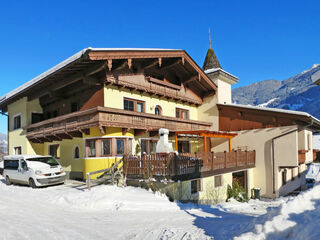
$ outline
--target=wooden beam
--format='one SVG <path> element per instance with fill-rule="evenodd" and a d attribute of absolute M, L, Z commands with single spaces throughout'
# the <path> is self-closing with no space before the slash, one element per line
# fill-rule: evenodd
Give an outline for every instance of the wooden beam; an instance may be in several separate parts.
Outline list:
<path fill-rule="evenodd" d="M 99 125 L 99 130 L 102 135 L 105 135 L 106 134 L 106 130 L 104 126 Z"/>
<path fill-rule="evenodd" d="M 122 128 L 122 135 L 126 135 L 126 133 L 131 129 L 129 128 Z"/>
<path fill-rule="evenodd" d="M 132 59 L 128 59 L 128 66 L 130 70 L 132 66 Z"/>
<path fill-rule="evenodd" d="M 193 81 L 197 80 L 198 76 L 199 75 L 194 75 L 192 76 L 182 83 L 187 84 Z"/>
<path fill-rule="evenodd" d="M 176 149 L 174 150 L 178 151 L 178 135 L 176 132 L 175 137 L 175 147 Z"/>
<path fill-rule="evenodd" d="M 87 129 L 79 129 L 80 132 L 86 135 L 90 135 L 90 129 L 86 128 Z"/>
<path fill-rule="evenodd" d="M 183 60 L 179 59 L 178 60 L 172 63 L 165 66 L 161 67 L 161 70 L 164 70 L 175 66 L 176 65 L 181 63 L 182 61 Z"/>
<path fill-rule="evenodd" d="M 228 140 L 229 152 L 231 152 L 231 139 L 229 138 Z"/>
<path fill-rule="evenodd" d="M 81 138 L 82 137 L 82 133 L 79 131 L 71 131 L 73 132 L 69 132 L 67 133 L 73 137 Z"/>
<path fill-rule="evenodd" d="M 108 68 L 110 72 L 112 69 L 112 59 L 108 59 L 107 62 L 108 64 Z"/>
<path fill-rule="evenodd" d="M 157 59 L 153 61 L 152 61 L 146 65 L 143 66 L 142 64 L 141 68 L 143 69 L 147 69 L 153 67 L 158 64 L 159 60 Z"/>
<path fill-rule="evenodd" d="M 145 129 L 134 129 L 134 134 L 135 136 L 139 136 L 143 135 L 148 131 Z"/>
<path fill-rule="evenodd" d="M 125 59 L 121 64 L 115 67 L 114 67 L 113 71 L 117 71 L 122 69 L 126 67 L 127 65 L 128 67 L 128 63 Z"/>

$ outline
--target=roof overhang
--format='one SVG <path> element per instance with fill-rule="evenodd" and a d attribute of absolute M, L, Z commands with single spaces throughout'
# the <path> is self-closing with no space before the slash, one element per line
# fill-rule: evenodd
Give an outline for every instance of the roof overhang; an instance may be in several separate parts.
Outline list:
<path fill-rule="evenodd" d="M 254 106 L 250 106 L 238 104 L 217 104 L 219 110 L 227 109 L 231 109 L 243 112 L 250 112 L 255 114 L 266 115 L 276 115 L 274 114 L 280 115 L 283 117 L 293 119 L 297 121 L 302 125 L 311 129 L 318 130 L 320 130 L 320 120 L 313 116 L 308 113 L 300 111 L 285 110 L 285 109 L 270 108 Z"/>
<path fill-rule="evenodd" d="M 218 79 L 222 80 L 231 84 L 234 84 L 238 82 L 238 77 L 235 76 L 224 70 L 220 68 L 213 68 L 211 69 L 205 70 L 205 72 L 212 80 Z"/>
<path fill-rule="evenodd" d="M 158 59 L 160 67 L 161 65 L 161 61 L 166 58 L 180 58 L 181 65 L 186 65 L 190 68 L 194 69 L 195 75 L 191 80 L 200 82 L 205 85 L 206 91 L 216 91 L 217 87 L 214 83 L 184 50 L 168 49 L 137 48 L 87 48 L 82 50 L 60 63 L 43 73 L 0 98 L 0 109 L 6 109 L 7 105 L 27 95 L 27 93 L 35 89 L 45 85 L 40 85 L 48 81 L 57 81 L 57 79 L 67 79 L 71 72 L 77 73 L 81 74 L 84 69 L 89 68 L 97 71 L 108 66 L 112 65 L 112 60 L 126 59 L 131 62 L 138 58 L 147 59 Z"/>
<path fill-rule="evenodd" d="M 202 137 L 223 138 L 229 138 L 229 139 L 234 137 L 238 135 L 237 133 L 233 132 L 218 131 L 208 130 L 193 130 L 191 131 L 178 131 L 175 133 L 177 136 L 182 135 L 190 135 Z"/>

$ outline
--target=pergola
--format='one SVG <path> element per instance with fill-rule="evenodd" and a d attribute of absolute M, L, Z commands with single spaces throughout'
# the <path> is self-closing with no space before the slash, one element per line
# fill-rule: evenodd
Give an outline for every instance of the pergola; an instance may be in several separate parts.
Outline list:
<path fill-rule="evenodd" d="M 192 130 L 190 131 L 179 131 L 175 132 L 175 137 L 176 151 L 178 148 L 178 136 L 183 134 L 184 135 L 190 135 L 193 137 L 203 138 L 204 146 L 204 152 L 207 152 L 207 138 L 223 138 L 228 139 L 229 151 L 230 153 L 231 151 L 231 139 L 239 134 L 236 133 L 219 131 L 203 130 Z"/>

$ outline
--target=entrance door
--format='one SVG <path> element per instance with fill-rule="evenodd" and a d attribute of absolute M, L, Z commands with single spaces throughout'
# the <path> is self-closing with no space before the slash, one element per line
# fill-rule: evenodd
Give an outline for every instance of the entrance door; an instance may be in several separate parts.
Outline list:
<path fill-rule="evenodd" d="M 237 182 L 241 188 L 242 187 L 246 192 L 248 192 L 247 189 L 247 171 L 239 171 L 241 172 L 236 172 L 232 173 L 232 175 L 233 181 L 237 181 Z"/>

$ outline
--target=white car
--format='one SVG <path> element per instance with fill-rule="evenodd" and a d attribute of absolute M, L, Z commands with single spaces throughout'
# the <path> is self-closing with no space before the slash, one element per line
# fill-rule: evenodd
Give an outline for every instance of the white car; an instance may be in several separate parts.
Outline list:
<path fill-rule="evenodd" d="M 13 183 L 27 184 L 33 188 L 63 183 L 66 177 L 66 174 L 61 166 L 57 160 L 51 156 L 31 155 L 12 155 L 10 156 L 5 156 L 3 163 L 4 167 L 3 172 L 7 185 L 11 185 Z"/>

